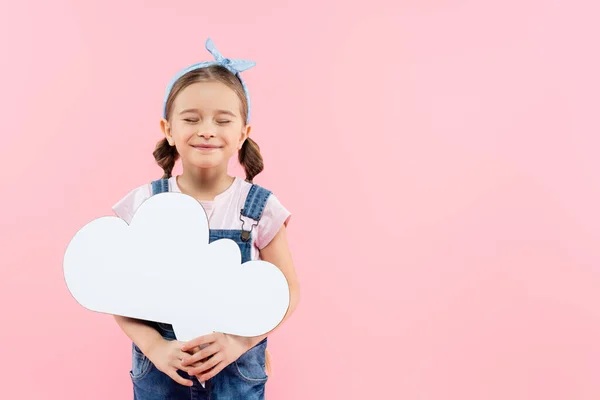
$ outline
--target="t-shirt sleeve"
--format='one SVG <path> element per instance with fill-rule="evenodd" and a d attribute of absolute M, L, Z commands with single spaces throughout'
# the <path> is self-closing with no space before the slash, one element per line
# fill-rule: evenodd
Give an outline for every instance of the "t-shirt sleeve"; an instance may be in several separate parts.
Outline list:
<path fill-rule="evenodd" d="M 271 194 L 268 199 L 265 205 L 262 216 L 257 227 L 257 237 L 255 243 L 259 250 L 267 246 L 283 226 L 287 226 L 291 217 L 291 213 L 285 208 L 274 194 Z"/>
<path fill-rule="evenodd" d="M 151 196 L 151 184 L 146 184 L 131 191 L 124 197 L 115 204 L 112 208 L 113 212 L 120 218 L 124 220 L 129 224 L 138 207 L 147 199 Z"/>

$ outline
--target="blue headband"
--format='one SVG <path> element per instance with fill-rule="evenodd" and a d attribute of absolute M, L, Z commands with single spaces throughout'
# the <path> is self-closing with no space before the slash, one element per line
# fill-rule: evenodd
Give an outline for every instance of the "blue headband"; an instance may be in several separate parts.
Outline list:
<path fill-rule="evenodd" d="M 177 80 L 187 73 L 194 70 L 204 68 L 213 65 L 220 65 L 224 67 L 234 74 L 240 81 L 244 90 L 244 91 L 248 105 L 246 124 L 250 122 L 250 97 L 246 86 L 240 75 L 240 73 L 256 65 L 255 62 L 247 60 L 224 58 L 215 46 L 212 40 L 209 37 L 206 42 L 206 49 L 212 54 L 216 61 L 211 61 L 201 62 L 190 66 L 182 70 L 172 78 L 167 87 L 163 105 L 163 118 L 167 118 L 166 111 L 166 103 L 173 86 Z"/>

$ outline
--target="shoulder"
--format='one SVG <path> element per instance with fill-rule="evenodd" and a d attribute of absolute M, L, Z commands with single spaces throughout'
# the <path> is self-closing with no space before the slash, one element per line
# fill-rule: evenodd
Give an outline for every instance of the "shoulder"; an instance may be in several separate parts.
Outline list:
<path fill-rule="evenodd" d="M 138 207 L 146 200 L 152 196 L 151 181 L 135 188 L 129 192 L 112 207 L 113 212 L 119 217 L 129 223 Z"/>
<path fill-rule="evenodd" d="M 253 184 L 243 180 L 242 189 L 247 200 L 249 194 L 256 197 L 253 199 L 263 206 L 262 211 L 257 228 L 257 235 L 255 243 L 258 248 L 261 249 L 267 246 L 283 226 L 287 226 L 291 216 L 291 212 L 285 207 L 277 196 L 271 190 L 257 184 Z"/>
<path fill-rule="evenodd" d="M 258 184 L 249 182 L 246 180 L 238 177 L 237 179 L 239 183 L 241 189 L 244 194 L 248 194 L 252 187 L 255 187 L 255 190 L 259 189 L 263 191 L 267 191 L 267 192 L 271 193 L 271 191 L 264 187 Z"/>
<path fill-rule="evenodd" d="M 265 200 L 269 200 L 271 197 L 275 197 L 272 191 L 258 184 L 249 182 L 238 177 L 241 197 L 246 201 L 250 196 L 252 201 L 257 202 L 261 202 Z"/>

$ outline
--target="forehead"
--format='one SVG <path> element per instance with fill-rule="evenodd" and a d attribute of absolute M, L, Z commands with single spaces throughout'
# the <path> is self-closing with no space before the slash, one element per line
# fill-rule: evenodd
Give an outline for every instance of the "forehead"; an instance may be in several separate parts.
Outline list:
<path fill-rule="evenodd" d="M 235 92 L 225 84 L 217 81 L 209 82 L 197 82 L 190 85 L 181 91 L 175 100 L 174 104 L 176 112 L 189 108 L 196 108 L 200 110 L 225 109 L 238 112 L 241 104 L 240 100 Z"/>

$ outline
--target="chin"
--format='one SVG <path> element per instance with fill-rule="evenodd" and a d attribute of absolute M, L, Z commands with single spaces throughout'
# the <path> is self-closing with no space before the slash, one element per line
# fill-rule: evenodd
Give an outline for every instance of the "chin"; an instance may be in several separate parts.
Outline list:
<path fill-rule="evenodd" d="M 190 163 L 191 166 L 200 169 L 209 169 L 214 168 L 220 165 L 220 163 L 205 161 L 207 162 L 196 162 Z"/>
<path fill-rule="evenodd" d="M 207 158 L 199 158 L 195 157 L 194 159 L 188 161 L 188 165 L 196 168 L 205 169 L 215 168 L 221 164 L 221 160 L 205 157 Z"/>

